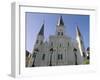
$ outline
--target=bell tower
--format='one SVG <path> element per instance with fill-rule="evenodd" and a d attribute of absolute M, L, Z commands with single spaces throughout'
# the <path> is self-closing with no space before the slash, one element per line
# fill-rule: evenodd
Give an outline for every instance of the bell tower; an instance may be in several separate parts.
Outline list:
<path fill-rule="evenodd" d="M 60 16 L 58 20 L 57 26 L 56 29 L 56 35 L 59 36 L 63 36 L 64 34 L 64 24 L 62 16 Z"/>

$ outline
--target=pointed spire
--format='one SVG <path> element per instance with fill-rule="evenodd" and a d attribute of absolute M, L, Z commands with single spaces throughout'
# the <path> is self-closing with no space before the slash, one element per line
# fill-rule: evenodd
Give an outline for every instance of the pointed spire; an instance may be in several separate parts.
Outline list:
<path fill-rule="evenodd" d="M 77 24 L 76 31 L 77 35 L 80 36 L 81 36 L 81 33 Z"/>
<path fill-rule="evenodd" d="M 43 35 L 44 37 L 44 22 L 41 28 L 39 33 L 37 34 L 39 35 Z"/>
<path fill-rule="evenodd" d="M 57 26 L 58 25 L 59 26 L 60 25 L 64 25 L 63 19 L 62 16 L 60 16 L 58 22 Z"/>
<path fill-rule="evenodd" d="M 76 33 L 77 37 L 78 45 L 80 52 L 80 53 L 83 57 L 85 61 L 85 59 L 86 55 L 85 50 L 83 38 L 83 36 L 82 36 L 78 26 L 76 28 Z"/>

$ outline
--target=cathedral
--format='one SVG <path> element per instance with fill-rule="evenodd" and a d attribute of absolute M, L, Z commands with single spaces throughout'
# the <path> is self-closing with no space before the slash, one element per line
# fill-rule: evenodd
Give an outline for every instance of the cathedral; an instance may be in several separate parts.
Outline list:
<path fill-rule="evenodd" d="M 29 54 L 27 58 L 26 56 L 26 67 L 30 67 L 43 66 L 51 66 L 66 65 L 77 65 L 84 64 L 84 62 L 87 58 L 88 53 L 87 55 L 84 45 L 83 38 L 78 26 L 76 26 L 76 40 L 73 41 L 70 36 L 66 35 L 65 32 L 65 27 L 64 23 L 63 18 L 64 17 L 60 16 L 57 23 L 56 28 L 56 30 L 54 35 L 50 35 L 48 41 L 44 41 L 45 38 L 44 33 L 44 27 L 45 29 L 44 23 L 41 27 L 40 31 L 38 33 L 36 41 L 32 52 L 30 53 Z"/>

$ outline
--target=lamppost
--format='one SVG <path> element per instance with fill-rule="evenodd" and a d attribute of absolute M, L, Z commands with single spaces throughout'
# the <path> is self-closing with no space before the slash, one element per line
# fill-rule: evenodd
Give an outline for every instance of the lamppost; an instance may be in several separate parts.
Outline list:
<path fill-rule="evenodd" d="M 86 65 L 87 64 L 91 63 L 90 62 L 90 48 L 88 47 L 86 51 L 87 53 Z"/>
<path fill-rule="evenodd" d="M 51 48 L 50 51 L 50 61 L 49 66 L 52 66 L 52 60 L 53 48 Z"/>
<path fill-rule="evenodd" d="M 75 57 L 75 65 L 78 65 L 77 60 L 77 54 L 76 56 L 77 49 L 75 47 L 73 50 Z"/>
<path fill-rule="evenodd" d="M 33 62 L 32 67 L 36 67 L 35 66 L 34 62 L 35 64 L 36 55 L 39 51 L 36 47 L 36 49 L 34 49 L 33 59 L 34 58 Z"/>

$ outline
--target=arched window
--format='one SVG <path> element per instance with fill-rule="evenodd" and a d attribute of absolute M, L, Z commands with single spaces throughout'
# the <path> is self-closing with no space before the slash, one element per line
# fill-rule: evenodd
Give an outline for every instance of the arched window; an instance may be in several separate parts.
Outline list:
<path fill-rule="evenodd" d="M 53 46 L 53 42 L 51 42 L 51 46 Z"/>
<path fill-rule="evenodd" d="M 68 41 L 68 45 L 69 47 L 69 43 Z"/>
<path fill-rule="evenodd" d="M 61 43 L 60 46 L 61 48 Z"/>
<path fill-rule="evenodd" d="M 46 59 L 45 58 L 45 54 L 42 55 L 42 60 Z"/>
<path fill-rule="evenodd" d="M 58 35 L 60 35 L 60 32 L 58 32 Z"/>
<path fill-rule="evenodd" d="M 44 42 L 42 41 L 39 43 L 42 44 Z"/>
<path fill-rule="evenodd" d="M 61 35 L 63 35 L 63 32 L 61 32 Z"/>
<path fill-rule="evenodd" d="M 63 59 L 63 55 L 61 53 L 60 57 L 61 55 L 61 61 Z"/>
<path fill-rule="evenodd" d="M 62 54 L 58 54 L 58 60 L 62 60 L 63 59 L 63 55 Z"/>

